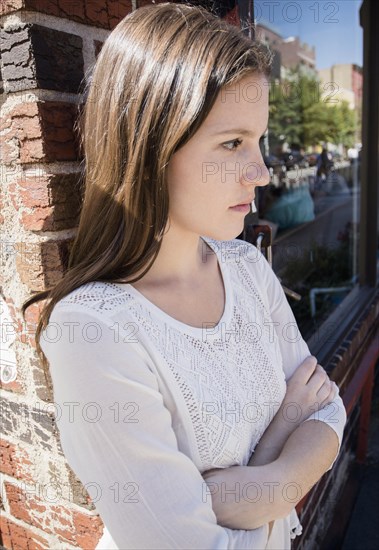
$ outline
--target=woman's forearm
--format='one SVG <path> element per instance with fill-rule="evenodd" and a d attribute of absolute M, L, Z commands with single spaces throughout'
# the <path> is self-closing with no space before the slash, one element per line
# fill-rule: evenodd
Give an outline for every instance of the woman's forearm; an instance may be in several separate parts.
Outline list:
<path fill-rule="evenodd" d="M 298 487 L 298 497 L 293 499 L 292 507 L 296 505 L 309 491 L 329 468 L 337 456 L 339 444 L 338 436 L 332 428 L 324 422 L 319 420 L 309 420 L 301 424 L 288 438 L 276 462 L 279 464 L 287 483 L 292 483 Z"/>
<path fill-rule="evenodd" d="M 212 507 L 217 519 L 218 524 L 234 529 L 252 529 L 260 527 L 275 519 L 285 517 L 289 513 L 288 502 L 285 498 L 284 488 L 286 480 L 279 464 L 275 461 L 266 465 L 252 467 L 246 466 L 233 466 L 223 469 L 212 469 L 203 474 L 207 488 L 203 493 L 212 498 Z"/>
<path fill-rule="evenodd" d="M 249 460 L 248 466 L 258 466 L 268 464 L 272 462 L 278 458 L 283 448 L 285 443 L 290 435 L 298 426 L 299 422 L 295 423 L 287 418 L 285 414 L 284 415 L 281 407 L 275 416 L 260 439 Z"/>
<path fill-rule="evenodd" d="M 249 460 L 248 466 L 258 466 L 268 464 L 276 460 L 279 456 L 290 434 L 296 429 L 298 425 L 289 419 L 283 412 L 282 406 L 280 407 L 274 418 L 264 433 Z M 270 520 L 268 527 L 269 537 L 273 527 L 274 520 Z"/>
<path fill-rule="evenodd" d="M 278 438 L 273 446 L 262 447 L 261 455 L 253 456 L 248 466 L 234 466 L 229 468 L 209 470 L 203 476 L 208 486 L 208 493 L 212 495 L 212 506 L 219 524 L 234 529 L 253 529 L 288 515 L 296 505 L 329 468 L 338 452 L 338 439 L 335 431 L 322 421 L 312 420 L 303 423 L 291 432 L 278 454 Z M 270 451 L 275 458 L 270 463 L 263 465 L 250 463 L 263 461 L 263 454 L 268 458 Z M 271 434 L 267 431 L 267 438 Z M 276 428 L 280 425 L 279 421 Z"/>

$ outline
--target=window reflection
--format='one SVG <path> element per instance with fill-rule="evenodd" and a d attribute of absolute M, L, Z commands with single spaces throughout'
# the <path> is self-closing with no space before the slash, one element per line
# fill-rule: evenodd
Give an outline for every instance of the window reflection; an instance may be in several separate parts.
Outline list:
<path fill-rule="evenodd" d="M 259 223 L 271 225 L 273 240 L 273 268 L 285 286 L 301 295 L 301 300 L 289 299 L 304 337 L 309 338 L 319 324 L 326 319 L 357 282 L 357 256 L 359 221 L 362 87 L 362 32 L 359 22 L 360 1 L 318 2 L 262 2 L 255 0 L 254 5 L 257 38 L 268 44 L 275 56 L 270 86 L 270 118 L 268 131 L 262 144 L 262 151 L 271 175 L 271 185 L 259 189 L 258 207 Z"/>

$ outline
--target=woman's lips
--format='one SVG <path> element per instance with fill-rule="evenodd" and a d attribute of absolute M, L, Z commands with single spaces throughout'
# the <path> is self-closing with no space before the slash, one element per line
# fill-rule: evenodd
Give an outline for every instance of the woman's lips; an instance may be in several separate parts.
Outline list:
<path fill-rule="evenodd" d="M 251 204 L 249 203 L 247 204 L 243 204 L 231 207 L 229 208 L 232 210 L 237 212 L 248 213 L 250 210 Z"/>

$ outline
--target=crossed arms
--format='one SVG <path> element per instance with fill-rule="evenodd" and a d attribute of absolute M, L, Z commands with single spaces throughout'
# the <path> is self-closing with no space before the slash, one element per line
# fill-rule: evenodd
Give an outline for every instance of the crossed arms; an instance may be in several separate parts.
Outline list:
<path fill-rule="evenodd" d="M 211 492 L 213 510 L 220 525 L 234 529 L 254 529 L 270 522 L 270 530 L 274 520 L 286 517 L 297 504 L 331 466 L 338 452 L 338 437 L 332 428 L 320 420 L 312 420 L 304 422 L 315 410 L 315 406 L 320 409 L 332 402 L 337 392 L 337 386 L 329 378 L 315 358 L 311 356 L 302 363 L 288 381 L 286 395 L 277 413 L 260 440 L 247 466 L 234 466 L 224 469 L 214 469 L 204 472 L 203 476 Z M 296 402 L 300 406 L 301 416 L 296 423 L 289 421 L 283 413 L 287 404 Z"/>

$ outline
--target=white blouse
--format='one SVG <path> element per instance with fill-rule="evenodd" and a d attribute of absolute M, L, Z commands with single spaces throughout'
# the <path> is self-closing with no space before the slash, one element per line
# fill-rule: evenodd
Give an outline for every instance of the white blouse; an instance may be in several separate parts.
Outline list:
<path fill-rule="evenodd" d="M 69 464 L 89 493 L 104 524 L 104 532 L 97 549 L 283 549 L 290 549 L 290 540 L 302 531 L 294 508 L 288 517 L 276 521 L 268 541 L 268 524 L 253 530 L 230 529 L 217 524 L 208 487 L 201 474 L 208 469 L 247 464 L 253 451 L 284 398 L 287 380 L 310 352 L 300 333 L 279 281 L 264 257 L 252 244 L 237 239 L 222 241 L 201 237 L 216 253 L 224 282 L 225 306 L 222 317 L 216 325 L 204 321 L 202 328 L 190 326 L 175 319 L 156 306 L 130 284 L 94 281 L 77 288 L 56 304 L 41 338 L 41 346 L 49 362 L 62 449 Z M 311 416 L 327 423 L 336 433 L 341 444 L 347 414 L 338 394 L 333 403 Z"/>

